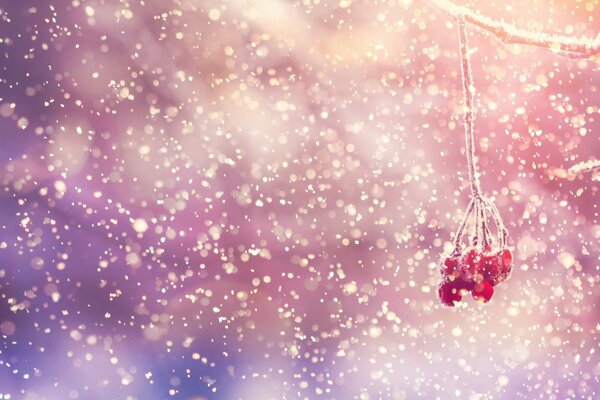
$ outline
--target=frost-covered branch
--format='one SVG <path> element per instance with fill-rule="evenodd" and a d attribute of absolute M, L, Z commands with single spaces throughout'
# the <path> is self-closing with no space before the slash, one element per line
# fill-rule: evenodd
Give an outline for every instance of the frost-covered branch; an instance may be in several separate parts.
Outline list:
<path fill-rule="evenodd" d="M 569 173 L 574 174 L 589 172 L 600 170 L 600 160 L 588 160 L 590 161 L 581 162 L 570 167 L 568 171 Z"/>
<path fill-rule="evenodd" d="M 459 43 L 464 101 L 464 122 L 467 165 L 472 198 L 461 224 L 455 236 L 453 255 L 460 254 L 463 239 L 467 225 L 474 219 L 473 235 L 470 237 L 472 246 L 480 245 L 482 249 L 489 249 L 493 242 L 488 219 L 494 220 L 498 231 L 498 246 L 502 248 L 506 247 L 506 237 L 507 233 L 499 213 L 492 201 L 484 198 L 480 184 L 475 153 L 474 122 L 474 95 L 475 91 L 468 47 L 466 21 L 463 15 L 457 15 Z"/>
<path fill-rule="evenodd" d="M 465 21 L 462 15 L 458 17 L 459 35 L 459 44 L 461 64 L 465 111 L 464 116 L 464 120 L 466 147 L 466 154 L 468 167 L 469 179 L 473 198 L 481 198 L 481 192 L 475 156 L 474 141 L 474 89 L 472 71 L 469 56 L 469 52 L 467 40 Z"/>
<path fill-rule="evenodd" d="M 452 15 L 457 17 L 462 15 L 467 22 L 493 35 L 506 44 L 516 44 L 533 46 L 550 49 L 558 54 L 572 58 L 591 58 L 596 56 L 600 56 L 600 34 L 594 39 L 586 37 L 581 38 L 551 34 L 540 32 L 533 32 L 517 28 L 502 21 L 498 21 L 462 6 L 458 6 L 447 0 L 426 0 Z"/>

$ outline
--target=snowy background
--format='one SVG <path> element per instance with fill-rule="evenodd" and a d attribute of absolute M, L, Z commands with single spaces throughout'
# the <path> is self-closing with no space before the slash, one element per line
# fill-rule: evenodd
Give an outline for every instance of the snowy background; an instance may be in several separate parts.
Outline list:
<path fill-rule="evenodd" d="M 508 227 L 515 260 L 512 278 L 498 286 L 491 303 L 483 305 L 469 299 L 454 309 L 439 305 L 437 265 L 469 201 L 464 148 L 457 32 L 453 18 L 424 1 L 278 0 L 200 1 L 0 1 L 0 399 L 415 399 L 576 399 L 600 397 L 600 257 L 599 182 L 590 174 L 570 176 L 567 168 L 600 155 L 600 75 L 597 61 L 563 59 L 546 50 L 504 45 L 484 33 L 470 29 L 477 106 L 476 137 L 484 191 L 493 197 Z M 460 3 L 526 29 L 594 37 L 600 26 L 600 1 L 514 1 L 486 5 L 476 2 Z"/>

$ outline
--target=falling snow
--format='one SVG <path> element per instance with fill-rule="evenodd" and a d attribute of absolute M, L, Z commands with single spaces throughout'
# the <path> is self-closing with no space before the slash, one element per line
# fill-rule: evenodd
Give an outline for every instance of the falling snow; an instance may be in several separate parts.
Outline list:
<path fill-rule="evenodd" d="M 0 0 L 0 399 L 254 399 L 595 399 L 600 397 L 600 312 L 600 228 L 599 207 L 600 113 L 599 0 L 560 2 L 541 0 L 487 2 L 431 0 L 366 1 L 280 0 L 68 0 L 57 2 Z M 490 294 L 484 265 L 473 277 L 474 297 L 490 302 L 460 301 L 452 309 L 439 302 L 440 262 L 464 242 L 465 246 L 486 244 L 484 219 L 497 222 L 498 238 L 487 243 L 512 255 L 510 276 Z M 457 18 L 465 18 L 472 70 L 473 107 L 465 107 Z M 476 114 L 473 135 L 475 173 L 470 178 L 463 117 L 467 108 Z M 481 198 L 472 194 L 473 177 L 481 184 Z"/>

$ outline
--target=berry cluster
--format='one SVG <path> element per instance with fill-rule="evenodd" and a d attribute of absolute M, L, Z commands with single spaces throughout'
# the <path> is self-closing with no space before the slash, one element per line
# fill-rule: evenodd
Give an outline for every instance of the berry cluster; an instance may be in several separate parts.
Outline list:
<path fill-rule="evenodd" d="M 462 252 L 456 252 L 446 258 L 440 266 L 440 272 L 443 279 L 439 286 L 438 293 L 443 305 L 454 306 L 455 302 L 459 302 L 465 292 L 471 292 L 474 298 L 479 301 L 488 302 L 494 293 L 494 286 L 503 281 L 508 277 L 511 271 L 512 254 L 506 247 L 495 251 L 489 250 L 481 252 L 477 248 L 471 247 Z"/>

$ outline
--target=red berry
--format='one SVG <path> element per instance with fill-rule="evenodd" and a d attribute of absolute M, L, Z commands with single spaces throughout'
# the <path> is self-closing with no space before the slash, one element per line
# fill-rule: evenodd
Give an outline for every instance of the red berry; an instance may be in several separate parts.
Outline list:
<path fill-rule="evenodd" d="M 503 270 L 508 271 L 510 271 L 512 262 L 512 255 L 510 251 L 510 250 L 505 248 L 505 249 L 501 251 L 500 255 L 502 260 Z"/>
<path fill-rule="evenodd" d="M 448 280 L 444 280 L 440 285 L 438 291 L 439 296 L 442 303 L 448 306 L 454 306 L 456 302 L 460 302 L 462 298 L 461 290 L 458 284 L 457 286 L 457 281 Z"/>
<path fill-rule="evenodd" d="M 500 261 L 498 254 L 488 254 L 482 254 L 481 267 L 481 274 L 483 279 L 493 283 L 497 280 L 501 272 L 501 268 Z"/>
<path fill-rule="evenodd" d="M 482 258 L 480 253 L 475 249 L 471 249 L 464 253 L 463 252 L 462 265 L 463 271 L 466 276 L 467 280 L 475 280 L 476 276 L 480 273 L 481 268 L 481 264 Z"/>
<path fill-rule="evenodd" d="M 512 261 L 512 255 L 509 249 L 503 249 L 498 252 L 497 256 L 499 267 L 499 275 L 497 279 L 496 278 L 496 283 L 506 280 L 510 274 L 512 267 L 511 265 Z"/>
<path fill-rule="evenodd" d="M 506 279 L 511 272 L 512 254 L 508 249 L 502 248 L 494 252 L 489 248 L 482 252 L 476 248 L 468 248 L 459 255 L 454 254 L 444 259 L 440 266 L 440 271 L 444 280 L 439 285 L 438 292 L 441 302 L 446 305 L 453 306 L 462 300 L 464 292 L 471 292 L 474 298 L 485 303 L 490 300 L 494 292 L 494 286 Z"/>
<path fill-rule="evenodd" d="M 485 280 L 479 283 L 478 283 L 473 287 L 472 294 L 474 299 L 486 303 L 490 300 L 493 295 L 494 291 L 493 285 L 489 282 Z"/>
<path fill-rule="evenodd" d="M 481 264 L 481 272 L 485 280 L 487 280 L 496 276 L 499 271 L 498 270 L 499 264 L 498 266 L 497 257 L 493 254 L 483 254 Z"/>
<path fill-rule="evenodd" d="M 446 258 L 445 258 L 444 262 L 441 264 L 440 269 L 442 276 L 447 277 L 453 275 L 457 272 L 459 272 L 459 260 L 458 256 L 450 256 Z"/>

